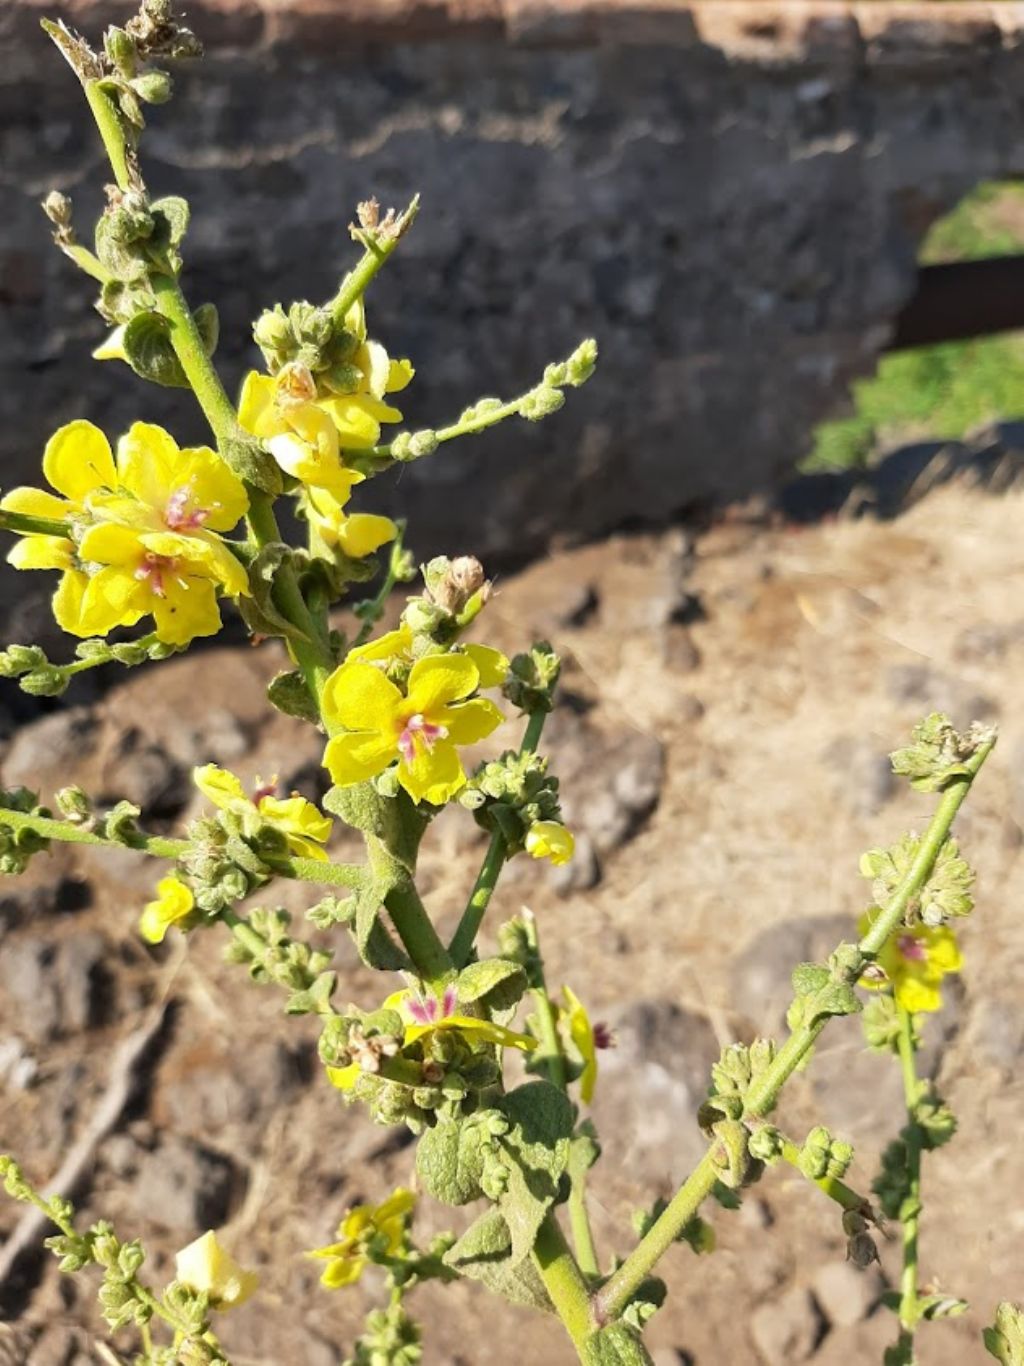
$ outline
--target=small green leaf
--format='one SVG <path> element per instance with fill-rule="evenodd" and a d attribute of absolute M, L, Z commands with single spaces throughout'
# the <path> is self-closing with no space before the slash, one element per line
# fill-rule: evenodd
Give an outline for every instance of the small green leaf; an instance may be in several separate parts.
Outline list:
<path fill-rule="evenodd" d="M 309 637 L 280 612 L 273 598 L 273 591 L 278 572 L 285 563 L 292 563 L 295 554 L 290 547 L 280 542 L 270 542 L 262 547 L 249 568 L 249 580 L 250 596 L 240 597 L 238 601 L 239 610 L 253 634 L 268 636 L 278 636 L 307 643 Z"/>
<path fill-rule="evenodd" d="M 827 967 L 820 964 L 810 963 L 804 963 L 797 966 L 792 973 L 792 983 L 794 991 L 798 996 L 807 996 L 815 994 L 829 983 L 831 979 L 831 975 Z"/>
<path fill-rule="evenodd" d="M 653 1361 L 637 1332 L 625 1323 L 618 1322 L 609 1325 L 588 1337 L 581 1346 L 580 1355 L 583 1366 L 653 1366 Z"/>
<path fill-rule="evenodd" d="M 969 1310 L 969 1305 L 967 1301 L 956 1297 L 937 1294 L 932 1294 L 919 1298 L 917 1307 L 920 1317 L 929 1320 L 957 1317 L 961 1316 Z"/>
<path fill-rule="evenodd" d="M 512 1302 L 548 1312 L 554 1312 L 542 1280 L 531 1259 L 513 1261 L 511 1234 L 503 1216 L 492 1208 L 479 1217 L 445 1255 L 443 1261 L 462 1275 L 478 1280 L 491 1290 Z"/>
<path fill-rule="evenodd" d="M 461 972 L 456 983 L 460 1003 L 482 1002 L 491 1010 L 507 1010 L 516 1005 L 523 995 L 527 986 L 526 974 L 519 964 L 503 958 L 490 958 L 470 965 Z"/>
<path fill-rule="evenodd" d="M 207 302 L 198 306 L 192 315 L 203 344 L 204 349 L 208 357 L 212 357 L 216 350 L 219 339 L 219 315 L 216 306 L 211 302 Z"/>
<path fill-rule="evenodd" d="M 268 686 L 267 691 L 268 699 L 275 708 L 285 714 L 308 722 L 317 726 L 320 722 L 319 710 L 312 697 L 303 676 L 297 671 L 286 671 L 277 674 Z"/>
<path fill-rule="evenodd" d="M 122 344 L 128 363 L 135 372 L 143 378 L 166 387 L 189 388 L 189 383 L 171 344 L 168 323 L 157 313 L 138 313 L 128 322 L 123 333 Z"/>
<path fill-rule="evenodd" d="M 427 1192 L 442 1203 L 458 1206 L 467 1204 L 481 1196 L 480 1179 L 483 1173 L 484 1159 L 480 1129 L 475 1125 L 442 1121 L 423 1134 L 417 1149 L 416 1168 Z"/>

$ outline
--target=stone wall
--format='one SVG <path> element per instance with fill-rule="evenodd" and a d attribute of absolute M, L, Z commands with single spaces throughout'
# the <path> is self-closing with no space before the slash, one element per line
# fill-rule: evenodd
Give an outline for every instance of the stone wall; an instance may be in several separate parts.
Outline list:
<path fill-rule="evenodd" d="M 376 498 L 412 511 L 418 551 L 474 546 L 504 564 L 538 552 L 558 536 L 590 536 L 631 520 L 660 520 L 704 502 L 743 495 L 776 479 L 807 450 L 812 427 L 841 406 L 850 375 L 871 369 L 894 315 L 913 287 L 915 248 L 928 224 L 983 178 L 1024 174 L 1024 5 L 610 0 L 192 0 L 188 17 L 208 45 L 209 60 L 179 76 L 175 103 L 152 112 L 143 153 L 149 184 L 193 200 L 186 283 L 192 300 L 216 299 L 222 317 L 221 361 L 233 384 L 252 357 L 247 324 L 265 303 L 326 296 L 352 252 L 345 229 L 356 201 L 370 193 L 397 205 L 422 190 L 423 214 L 371 298 L 374 331 L 421 367 L 404 407 L 412 425 L 441 422 L 482 393 L 516 394 L 587 333 L 602 343 L 601 376 L 556 418 L 537 427 L 508 427 L 377 482 Z M 87 284 L 50 245 L 37 202 L 53 185 L 73 194 L 82 223 L 99 208 L 104 165 L 73 78 L 36 26 L 39 14 L 61 15 L 92 34 L 129 7 L 78 0 L 6 0 L 0 10 L 0 87 L 4 208 L 0 229 L 0 452 L 4 487 L 34 474 L 42 441 L 57 423 L 83 412 L 113 432 L 137 415 L 167 421 L 182 438 L 202 433 L 186 395 L 149 388 L 88 356 L 101 333 Z"/>

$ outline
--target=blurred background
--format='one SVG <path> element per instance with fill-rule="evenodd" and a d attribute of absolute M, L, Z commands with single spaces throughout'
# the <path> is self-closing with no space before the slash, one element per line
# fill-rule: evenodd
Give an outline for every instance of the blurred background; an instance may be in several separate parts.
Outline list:
<path fill-rule="evenodd" d="M 596 1227 L 604 1252 L 625 1251 L 629 1209 L 671 1189 L 703 1148 L 693 1117 L 721 1043 L 780 1027 L 792 963 L 828 952 L 866 902 L 856 856 L 925 820 L 928 801 L 893 785 L 885 757 L 928 709 L 1002 723 L 1003 741 L 962 822 L 965 851 L 979 869 L 979 914 L 964 935 L 965 969 L 929 1030 L 928 1066 L 962 1118 L 959 1138 L 929 1162 L 926 1277 L 974 1302 L 971 1315 L 927 1334 L 926 1366 L 983 1358 L 977 1334 L 1000 1296 L 1020 1299 L 1021 1081 L 1023 936 L 1018 925 L 1024 733 L 1012 710 L 1024 679 L 1024 500 L 1024 167 L 1024 8 L 1016 3 L 763 0 L 195 0 L 187 16 L 209 55 L 177 76 L 174 103 L 152 112 L 142 151 L 150 188 L 191 199 L 185 282 L 191 302 L 215 301 L 222 317 L 219 362 L 232 390 L 256 359 L 250 321 L 274 301 L 327 298 L 354 254 L 346 229 L 358 199 L 424 200 L 418 222 L 368 296 L 371 331 L 419 370 L 402 404 L 409 426 L 441 425 L 482 394 L 518 395 L 587 334 L 601 343 L 599 374 L 546 423 L 509 425 L 378 479 L 361 504 L 408 515 L 417 554 L 477 552 L 499 585 L 480 631 L 510 653 L 539 632 L 564 651 L 567 687 L 548 732 L 580 853 L 554 875 L 512 865 L 494 919 L 530 904 L 541 916 L 551 982 L 567 981 L 618 1033 L 605 1056 L 595 1115 L 606 1139 Z M 108 1092 L 114 1043 L 155 1019 L 153 1039 L 113 1133 L 84 1163 L 79 1199 L 153 1247 L 157 1272 L 174 1250 L 212 1224 L 264 1278 L 264 1296 L 224 1328 L 235 1364 L 341 1361 L 376 1286 L 327 1294 L 297 1253 L 328 1241 L 345 1207 L 409 1176 L 404 1135 L 371 1130 L 320 1083 L 313 1033 L 220 959 L 216 934 L 147 951 L 132 929 L 159 869 L 62 849 L 0 891 L 0 1140 L 46 1181 Z M 133 7 L 96 0 L 0 4 L 0 456 L 3 488 L 37 480 L 42 446 L 57 424 L 84 415 L 114 435 L 139 416 L 166 424 L 182 443 L 205 435 L 187 397 L 89 359 L 104 332 L 89 285 L 51 245 L 39 202 L 52 187 L 72 195 L 82 236 L 101 207 L 105 163 L 75 82 L 37 26 L 42 13 L 96 34 Z M 318 739 L 266 709 L 263 690 L 281 658 L 228 641 L 132 674 L 86 674 L 59 703 L 0 693 L 4 782 L 131 797 L 155 828 L 174 828 L 197 812 L 188 770 L 211 760 L 318 795 Z M 861 1276 L 843 1262 L 844 1235 L 826 1202 L 775 1172 L 734 1214 L 717 1213 L 720 1252 L 699 1262 L 683 1247 L 665 1265 L 674 1296 L 651 1330 L 659 1364 L 879 1362 L 893 1324 L 876 1306 L 896 1260 Z M 859 1145 L 854 1185 L 868 1188 L 880 1149 L 901 1124 L 899 1078 L 846 1021 L 786 1104 L 788 1126 L 825 1122 Z M 0 1362 L 69 1366 L 95 1361 L 99 1322 L 85 1290 L 35 1258 L 0 1258 Z M 428 1362 L 503 1362 L 496 1341 L 541 1364 L 570 1360 L 555 1331 L 463 1287 L 419 1294 Z M 482 853 L 471 820 L 442 818 L 423 866 L 432 912 L 454 926 Z M 0 584 L 3 637 L 66 650 L 49 618 L 47 576 L 4 572 Z M 380 988 L 341 942 L 342 995 L 367 1006 Z M 0 1204 L 0 1240 L 14 1229 L 16 1210 Z M 425 1229 L 448 1226 L 447 1211 L 424 1210 Z"/>

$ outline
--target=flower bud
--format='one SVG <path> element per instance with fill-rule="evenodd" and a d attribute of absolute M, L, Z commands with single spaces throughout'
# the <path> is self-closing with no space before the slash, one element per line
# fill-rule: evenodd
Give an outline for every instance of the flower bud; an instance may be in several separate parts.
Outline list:
<path fill-rule="evenodd" d="M 559 389 L 549 388 L 542 385 L 523 396 L 519 409 L 521 416 L 530 421 L 539 421 L 556 412 L 564 405 L 565 396 Z"/>
<path fill-rule="evenodd" d="M 163 70 L 154 69 L 141 74 L 130 81 L 131 88 L 145 103 L 160 105 L 167 102 L 171 97 L 173 89 L 173 84 L 171 76 Z"/>
<path fill-rule="evenodd" d="M 80 824 L 90 819 L 93 813 L 91 800 L 82 788 L 76 785 L 72 785 L 61 789 L 55 795 L 56 805 L 66 819 L 76 824 Z"/>
<path fill-rule="evenodd" d="M 50 221 L 59 232 L 65 233 L 70 229 L 72 221 L 72 202 L 70 198 L 59 191 L 52 190 L 42 202 L 43 210 Z"/>
<path fill-rule="evenodd" d="M 45 666 L 31 671 L 20 678 L 19 685 L 24 692 L 34 696 L 49 697 L 60 696 L 66 691 L 70 681 L 65 671 L 59 666 L 49 664 Z"/>
<path fill-rule="evenodd" d="M 112 26 L 104 33 L 104 48 L 107 56 L 123 78 L 128 79 L 134 76 L 138 57 L 136 45 L 129 34 L 122 28 Z"/>

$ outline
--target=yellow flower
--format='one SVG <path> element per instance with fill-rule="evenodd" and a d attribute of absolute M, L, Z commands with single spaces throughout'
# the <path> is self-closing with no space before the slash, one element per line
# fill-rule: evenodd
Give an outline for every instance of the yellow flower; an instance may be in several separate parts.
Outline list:
<path fill-rule="evenodd" d="M 306 367 L 293 363 L 272 377 L 252 371 L 244 379 L 239 406 L 239 421 L 244 429 L 262 439 L 280 467 L 304 484 L 328 489 L 343 499 L 364 476 L 346 467 L 340 458 L 338 416 L 314 402 L 316 390 L 312 375 Z M 344 432 L 345 444 L 354 449 L 365 449 L 375 445 L 379 437 L 379 423 L 354 406 Z"/>
<path fill-rule="evenodd" d="M 193 779 L 200 791 L 219 809 L 233 811 L 242 816 L 253 815 L 278 829 L 284 836 L 289 850 L 296 856 L 326 861 L 327 855 L 322 846 L 328 839 L 333 825 L 333 819 L 322 814 L 317 806 L 296 794 L 284 799 L 277 798 L 266 788 L 259 789 L 252 798 L 247 796 L 237 776 L 212 764 L 193 769 Z"/>
<path fill-rule="evenodd" d="M 563 986 L 562 993 L 567 1006 L 563 1013 L 566 1017 L 570 1036 L 583 1061 L 583 1070 L 580 1076 L 581 1099 L 588 1105 L 592 1100 L 598 1073 L 597 1048 L 595 1032 L 585 1008 L 568 986 Z"/>
<path fill-rule="evenodd" d="M 328 1264 L 321 1277 L 321 1283 L 331 1289 L 357 1283 L 370 1259 L 367 1254 L 368 1243 L 378 1241 L 377 1253 L 392 1258 L 403 1252 L 407 1218 L 415 1204 L 415 1195 L 409 1190 L 399 1187 L 380 1205 L 359 1205 L 348 1211 L 338 1227 L 338 1242 L 309 1252 L 306 1256 L 327 1260 Z"/>
<path fill-rule="evenodd" d="M 0 509 L 52 520 L 65 520 L 86 515 L 92 496 L 102 490 L 111 490 L 117 487 L 118 477 L 109 443 L 100 429 L 86 420 L 77 420 L 59 429 L 48 441 L 43 458 L 43 474 L 47 481 L 62 497 L 32 487 L 16 487 L 0 500 Z M 76 559 L 75 545 L 70 538 L 32 533 L 16 542 L 8 555 L 8 562 L 17 569 L 56 569 L 64 571 L 52 603 L 55 617 L 62 629 L 77 635 L 90 634 L 80 629 L 81 608 L 88 577 Z"/>
<path fill-rule="evenodd" d="M 9 558 L 19 568 L 61 568 L 65 573 L 54 599 L 54 613 L 61 628 L 79 636 L 104 635 L 118 625 L 130 626 L 151 613 L 160 639 L 170 644 L 184 644 L 196 636 L 215 634 L 220 627 L 217 589 L 236 596 L 247 591 L 247 574 L 216 532 L 231 530 L 249 506 L 243 484 L 209 447 L 180 450 L 171 436 L 156 425 L 137 423 L 119 440 L 116 464 L 105 435 L 90 423 L 79 421 L 61 428 L 48 443 L 43 462 L 44 475 L 65 500 L 35 489 L 14 489 L 0 504 L 4 509 L 50 518 L 92 518 L 76 549 L 71 538 L 29 536 L 15 546 Z"/>
<path fill-rule="evenodd" d="M 191 889 L 176 876 L 167 876 L 157 884 L 157 899 L 146 904 L 139 922 L 139 931 L 143 939 L 154 944 L 162 942 L 169 927 L 189 915 L 194 907 L 194 899 Z"/>
<path fill-rule="evenodd" d="M 896 1003 L 909 1013 L 937 1012 L 942 1006 L 941 980 L 948 974 L 960 972 L 962 959 L 955 931 L 943 926 L 933 927 L 917 925 L 912 927 L 900 927 L 886 942 L 878 956 L 877 963 L 885 972 L 888 982 L 867 978 L 861 980 L 860 985 L 869 989 L 883 989 L 891 983 Z M 860 921 L 860 934 L 866 933 L 873 918 L 869 912 Z"/>
<path fill-rule="evenodd" d="M 416 662 L 410 671 L 406 695 L 373 664 L 360 660 L 344 662 L 328 679 L 322 695 L 323 716 L 331 734 L 323 759 L 335 785 L 348 786 L 377 776 L 398 758 L 398 781 L 414 800 L 442 805 L 467 782 L 457 747 L 474 743 L 491 734 L 504 718 L 492 702 L 480 698 L 464 701 L 481 683 L 477 665 L 465 654 L 430 655 Z"/>
<path fill-rule="evenodd" d="M 538 859 L 549 859 L 554 866 L 564 865 L 574 857 L 575 843 L 573 833 L 560 822 L 548 820 L 533 822 L 527 833 L 525 843 L 526 852 L 531 856 Z"/>
<path fill-rule="evenodd" d="M 345 554 L 353 558 L 361 558 L 374 552 L 397 535 L 398 528 L 390 518 L 374 514 L 346 514 L 344 508 L 349 496 L 348 492 L 340 497 L 325 489 L 311 486 L 306 489 L 305 506 L 311 523 L 325 545 L 331 549 L 338 548 Z"/>
<path fill-rule="evenodd" d="M 440 1030 L 456 1030 L 470 1045 L 477 1044 L 531 1051 L 537 1047 L 537 1041 L 530 1036 L 507 1029 L 488 1020 L 459 1014 L 457 1010 L 457 994 L 454 986 L 449 985 L 440 998 L 430 995 L 422 998 L 406 988 L 387 996 L 382 1008 L 398 1011 L 404 1020 L 403 1049 Z M 337 1089 L 347 1091 L 354 1087 L 363 1071 L 355 1061 L 343 1067 L 327 1067 L 328 1078 Z"/>
<path fill-rule="evenodd" d="M 414 661 L 413 650 L 414 640 L 411 628 L 404 621 L 398 628 L 349 651 L 345 662 L 360 660 L 365 662 L 382 663 L 388 666 L 395 664 L 411 667 Z M 482 690 L 499 686 L 504 682 L 509 670 L 509 661 L 502 651 L 478 643 L 455 647 L 454 653 L 464 654 L 476 665 L 479 677 L 478 688 Z"/>
<path fill-rule="evenodd" d="M 208 1231 L 176 1254 L 176 1279 L 179 1284 L 208 1297 L 211 1308 L 225 1310 L 240 1306 L 248 1300 L 258 1287 L 259 1277 L 254 1273 L 245 1271 L 220 1244 L 213 1231 Z"/>

